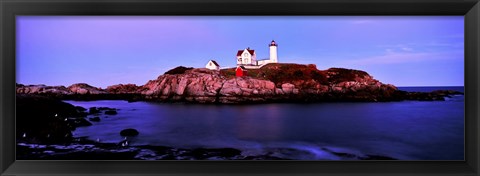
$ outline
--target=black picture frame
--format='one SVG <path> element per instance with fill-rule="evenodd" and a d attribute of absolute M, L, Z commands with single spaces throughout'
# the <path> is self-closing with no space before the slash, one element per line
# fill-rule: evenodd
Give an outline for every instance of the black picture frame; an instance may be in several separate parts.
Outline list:
<path fill-rule="evenodd" d="M 161 175 L 319 175 L 457 175 L 470 176 L 479 175 L 480 164 L 479 111 L 479 97 L 480 21 L 480 5 L 479 0 L 314 0 L 206 0 L 202 1 L 186 0 L 111 0 L 102 1 L 81 0 L 0 0 L 1 23 L 0 96 L 0 175 Z M 15 161 L 15 30 L 15 15 L 213 15 L 351 15 L 464 15 L 465 21 L 465 161 L 460 161 Z"/>

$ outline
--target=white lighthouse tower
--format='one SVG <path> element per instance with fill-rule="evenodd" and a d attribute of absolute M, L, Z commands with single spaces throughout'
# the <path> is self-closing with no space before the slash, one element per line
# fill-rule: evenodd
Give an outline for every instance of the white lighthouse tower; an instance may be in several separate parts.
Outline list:
<path fill-rule="evenodd" d="M 270 53 L 270 62 L 268 63 L 278 63 L 277 52 L 277 46 L 278 46 L 274 40 L 273 39 L 269 45 Z"/>

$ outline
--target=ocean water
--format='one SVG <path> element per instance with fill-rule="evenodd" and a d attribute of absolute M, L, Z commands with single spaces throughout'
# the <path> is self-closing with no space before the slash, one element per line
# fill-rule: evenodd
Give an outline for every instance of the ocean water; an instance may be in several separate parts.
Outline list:
<path fill-rule="evenodd" d="M 65 101 L 74 105 L 87 108 L 92 107 L 109 107 L 119 109 L 117 115 L 100 115 L 101 122 L 93 122 L 92 126 L 77 128 L 74 132 L 75 137 L 85 137 L 103 142 L 118 142 L 124 139 L 118 133 L 124 128 L 136 128 L 141 134 L 129 139 L 132 145 L 157 145 L 184 148 L 217 148 L 230 147 L 240 149 L 247 154 L 259 154 L 280 149 L 292 149 L 304 151 L 308 154 L 292 154 L 291 159 L 315 160 L 334 160 L 339 158 L 330 154 L 324 150 L 361 155 L 381 155 L 403 160 L 464 160 L 464 95 L 450 97 L 445 101 L 413 101 L 358 103 L 273 104 L 239 105 L 217 105 L 166 103 L 114 101 L 110 100 L 94 101 Z M 405 88 L 400 87 L 401 90 L 414 91 L 429 91 L 433 89 L 450 89 L 463 91 L 463 87 L 431 88 L 433 87 Z"/>

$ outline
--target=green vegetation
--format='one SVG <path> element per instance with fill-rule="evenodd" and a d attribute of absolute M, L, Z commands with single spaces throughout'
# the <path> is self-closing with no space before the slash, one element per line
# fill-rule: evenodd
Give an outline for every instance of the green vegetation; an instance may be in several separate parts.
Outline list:
<path fill-rule="evenodd" d="M 315 65 L 311 64 L 307 65 L 295 64 L 268 64 L 260 69 L 265 73 L 265 77 L 273 82 L 277 84 L 281 84 L 286 82 L 301 81 L 308 81 L 313 80 L 321 84 L 328 84 L 327 79 L 327 75 L 325 71 L 321 71 L 317 69 Z"/>
<path fill-rule="evenodd" d="M 248 69 L 247 76 L 249 76 L 256 79 L 260 79 L 269 80 L 273 82 L 278 85 L 288 82 L 297 81 L 309 81 L 314 80 L 322 84 L 328 84 L 327 76 L 325 71 L 318 70 L 314 64 L 305 65 L 297 64 L 272 63 L 271 63 L 266 65 L 259 69 Z M 230 69 L 222 69 L 221 74 L 227 77 L 235 77 L 235 68 Z"/>
<path fill-rule="evenodd" d="M 278 86 L 284 83 L 291 82 L 308 82 L 312 80 L 321 84 L 326 85 L 337 83 L 345 81 L 354 81 L 358 77 L 368 76 L 368 73 L 362 71 L 349 69 L 339 68 L 331 68 L 327 70 L 318 70 L 314 64 L 310 64 L 306 65 L 298 64 L 272 63 L 266 65 L 259 69 L 247 69 L 247 76 L 257 79 L 269 80 L 273 82 Z M 235 77 L 235 68 L 231 68 L 229 69 L 223 69 L 220 71 L 222 75 L 228 77 L 226 78 L 231 78 Z"/>
<path fill-rule="evenodd" d="M 226 77 L 228 78 L 232 78 L 236 76 L 235 68 L 231 68 L 229 69 L 221 69 L 220 72 L 221 75 Z"/>
<path fill-rule="evenodd" d="M 369 74 L 363 71 L 357 70 L 348 69 L 342 68 L 331 68 L 327 70 L 327 71 L 331 73 L 336 73 L 334 74 L 329 74 L 329 78 L 328 81 L 332 83 L 338 83 L 346 81 L 355 81 L 355 78 L 369 76 Z"/>
<path fill-rule="evenodd" d="M 319 83 L 323 85 L 328 85 L 335 84 L 346 81 L 356 81 L 357 78 L 361 78 L 369 75 L 364 71 L 341 68 L 332 68 L 325 70 L 318 70 L 314 64 L 302 65 L 304 64 L 278 63 L 270 63 L 258 69 L 247 69 L 246 76 L 256 79 L 270 80 L 276 84 L 277 87 L 284 83 L 293 83 L 296 85 L 303 85 L 303 83 L 308 83 L 305 86 L 312 85 L 308 84 L 314 82 Z M 179 66 L 164 73 L 167 74 L 182 74 L 189 70 L 194 69 L 191 67 Z M 227 78 L 234 78 L 236 74 L 235 68 L 231 68 L 227 69 L 221 69 L 219 73 Z"/>

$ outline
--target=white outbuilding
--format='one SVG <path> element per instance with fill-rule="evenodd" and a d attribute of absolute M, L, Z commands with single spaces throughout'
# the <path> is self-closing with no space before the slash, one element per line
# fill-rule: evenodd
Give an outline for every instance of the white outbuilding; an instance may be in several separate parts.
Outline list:
<path fill-rule="evenodd" d="M 220 69 L 220 65 L 215 61 L 214 60 L 210 60 L 206 65 L 205 67 L 208 69 L 213 70 L 218 70 Z"/>

